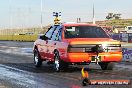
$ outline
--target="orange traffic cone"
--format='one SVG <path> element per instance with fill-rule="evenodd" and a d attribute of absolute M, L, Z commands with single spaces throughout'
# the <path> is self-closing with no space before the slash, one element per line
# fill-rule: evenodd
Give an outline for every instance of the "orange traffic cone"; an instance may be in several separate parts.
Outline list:
<path fill-rule="evenodd" d="M 82 76 L 83 80 L 82 83 L 83 86 L 87 86 L 88 83 L 90 86 L 91 83 L 89 77 L 89 75 L 87 71 L 84 71 L 84 66 L 81 71 Z"/>

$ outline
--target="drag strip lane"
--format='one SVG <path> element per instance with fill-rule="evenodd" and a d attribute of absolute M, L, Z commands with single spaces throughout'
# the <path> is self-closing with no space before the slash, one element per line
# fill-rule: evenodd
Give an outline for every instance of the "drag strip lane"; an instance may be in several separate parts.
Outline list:
<path fill-rule="evenodd" d="M 77 66 L 70 66 L 67 71 L 63 72 L 58 72 L 60 73 L 54 72 L 53 67 L 52 65 L 47 65 L 46 62 L 44 62 L 42 67 L 40 68 L 35 68 L 34 64 L 33 63 L 32 44 L 33 43 L 19 42 L 12 42 L 8 41 L 8 42 L 5 41 L 2 45 L 0 41 L 0 72 L 4 72 L 2 73 L 0 73 L 0 80 L 5 80 L 5 83 L 11 84 L 15 84 L 15 86 L 9 85 L 13 88 L 55 88 L 78 88 L 82 87 L 81 84 L 81 68 Z M 116 66 L 113 71 L 102 71 L 100 67 L 97 65 L 91 64 L 87 66 L 85 66 L 86 70 L 89 72 L 90 78 L 91 79 L 132 79 L 132 68 L 131 70 L 132 64 L 128 64 L 125 62 L 122 63 L 116 64 Z M 100 86 L 102 85 L 97 86 L 95 85 L 91 85 L 93 86 L 88 86 L 88 88 L 112 88 L 110 87 L 117 88 L 132 88 L 132 85 L 120 85 L 122 86 L 114 85 L 110 85 L 104 86 L 106 85 Z M 8 73 L 10 74 L 5 74 Z"/>
<path fill-rule="evenodd" d="M 49 66 L 48 69 L 44 68 L 37 69 L 34 67 L 32 58 L 30 57 L 25 56 L 17 55 L 14 54 L 14 55 L 1 52 L 0 51 L 0 56 L 2 56 L 2 58 L 0 58 L 0 63 L 4 58 L 4 62 L 3 60 L 0 66 L 0 71 L 2 72 L 3 70 L 3 73 L 0 73 L 0 79 L 4 79 L 17 84 L 18 85 L 24 86 L 22 87 L 25 88 L 55 88 L 59 88 L 57 87 L 63 88 L 61 87 L 66 88 L 68 88 L 72 86 L 72 85 L 76 85 L 79 86 L 78 83 L 80 81 L 76 80 L 72 80 L 75 78 L 72 79 L 68 77 L 58 76 L 60 75 L 54 75 L 54 71 L 52 71 L 52 67 Z M 7 74 L 8 73 L 10 74 Z M 6 79 L 7 78 L 9 79 Z M 66 87 L 63 87 L 64 86 Z"/>
<path fill-rule="evenodd" d="M 31 88 L 59 88 L 72 88 L 72 86 L 77 86 L 77 88 L 83 87 L 81 85 L 81 78 L 80 80 L 81 75 L 80 68 L 76 67 L 70 67 L 68 71 L 64 72 L 59 72 L 61 73 L 54 72 L 52 67 L 50 64 L 50 66 L 45 63 L 42 64 L 44 65 L 40 68 L 35 68 L 33 64 L 33 60 L 32 56 L 24 55 L 26 56 L 13 54 L 9 54 L 1 52 L 0 53 L 0 61 L 1 65 L 0 66 L 0 70 L 1 72 L 4 71 L 4 73 L 0 73 L 0 79 L 4 80 L 8 80 L 8 82 L 12 82 L 15 84 L 23 86 L 21 87 L 24 88 L 24 87 Z M 95 65 L 91 64 L 93 65 L 91 65 L 87 67 L 87 71 L 88 71 L 90 75 L 90 79 L 117 79 L 128 79 L 132 77 L 131 70 L 131 69 L 124 70 L 126 69 L 117 66 L 114 71 L 102 71 L 99 66 Z M 121 87 L 124 88 L 131 88 L 129 84 L 128 87 Z M 122 64 L 117 64 L 120 66 L 122 66 Z M 100 86 L 101 88 L 103 88 L 101 85 Z M 130 66 L 132 65 L 127 65 Z M 8 73 L 10 74 L 5 74 Z M 93 84 L 91 87 L 92 88 Z M 94 87 L 97 88 L 99 87 Z M 119 87 L 114 87 L 117 88 Z M 105 88 L 107 88 L 106 86 Z"/>
<path fill-rule="evenodd" d="M 4 79 L 10 81 L 11 83 L 12 84 L 19 85 L 23 87 L 24 88 L 59 88 L 57 87 L 63 88 L 61 87 L 66 88 L 68 88 L 73 84 L 69 83 L 68 85 L 64 85 L 68 83 L 66 83 L 62 85 L 63 82 L 66 82 L 62 79 L 57 80 L 59 79 L 57 78 L 52 79 L 54 78 L 52 77 L 50 77 L 46 75 L 42 78 L 39 77 L 39 75 L 35 74 L 25 71 L 18 69 L 3 65 L 0 65 L 0 71 L 2 71 L 0 74 L 0 79 Z M 61 81 L 62 80 L 64 81 Z"/>

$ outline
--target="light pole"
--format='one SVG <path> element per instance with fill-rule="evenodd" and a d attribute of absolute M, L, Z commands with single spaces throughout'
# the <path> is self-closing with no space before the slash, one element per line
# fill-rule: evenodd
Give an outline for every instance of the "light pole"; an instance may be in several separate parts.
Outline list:
<path fill-rule="evenodd" d="M 12 4 L 12 0 L 9 0 L 9 5 L 10 3 L 9 7 L 10 17 L 10 27 L 9 27 L 11 30 L 11 35 L 12 33 L 12 6 L 11 8 Z"/>
<path fill-rule="evenodd" d="M 95 24 L 95 13 L 94 6 L 94 2 L 93 4 L 93 24 Z"/>
<path fill-rule="evenodd" d="M 93 19 L 93 24 L 97 24 L 95 22 L 95 11 L 94 4 L 94 0 L 93 1 L 93 14 L 92 21 Z"/>
<path fill-rule="evenodd" d="M 41 11 L 41 31 L 43 28 L 43 14 L 42 16 L 43 12 L 43 1 L 41 0 L 41 9 L 40 7 Z"/>

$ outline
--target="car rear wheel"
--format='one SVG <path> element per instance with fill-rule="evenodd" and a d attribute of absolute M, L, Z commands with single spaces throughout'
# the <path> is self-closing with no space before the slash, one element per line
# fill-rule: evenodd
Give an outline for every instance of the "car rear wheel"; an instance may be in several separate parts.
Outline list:
<path fill-rule="evenodd" d="M 65 70 L 68 66 L 68 64 L 62 60 L 61 60 L 58 52 L 57 51 L 53 54 L 55 55 L 54 58 L 54 67 L 55 71 L 59 72 L 61 70 Z"/>
<path fill-rule="evenodd" d="M 40 57 L 37 49 L 35 49 L 34 54 L 34 65 L 37 67 L 41 67 L 42 65 L 42 61 Z"/>
<path fill-rule="evenodd" d="M 102 70 L 113 70 L 114 64 L 113 62 L 100 62 L 99 65 L 100 65 Z"/>

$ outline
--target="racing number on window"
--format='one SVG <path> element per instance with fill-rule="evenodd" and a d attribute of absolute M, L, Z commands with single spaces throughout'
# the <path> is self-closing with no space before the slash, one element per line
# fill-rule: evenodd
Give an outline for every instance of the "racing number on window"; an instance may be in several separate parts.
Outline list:
<path fill-rule="evenodd" d="M 59 41 L 60 41 L 62 37 L 61 38 L 62 34 L 62 28 L 61 28 L 57 35 L 56 40 Z"/>
<path fill-rule="evenodd" d="M 56 28 L 56 29 L 53 34 L 51 40 L 57 40 L 55 41 L 61 40 L 60 33 L 61 35 L 60 31 L 61 33 L 61 28 Z"/>
<path fill-rule="evenodd" d="M 50 39 L 56 27 L 51 27 L 47 33 L 44 35 Z"/>

